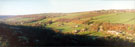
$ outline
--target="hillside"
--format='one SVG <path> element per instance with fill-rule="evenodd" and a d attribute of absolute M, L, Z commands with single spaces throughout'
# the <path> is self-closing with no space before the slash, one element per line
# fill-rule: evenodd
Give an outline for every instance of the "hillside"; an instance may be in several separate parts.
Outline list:
<path fill-rule="evenodd" d="M 70 19 L 68 20 L 73 19 L 85 19 L 90 18 L 97 19 L 93 21 L 100 21 L 100 20 L 104 22 L 119 23 L 129 24 L 133 24 L 134 23 L 132 19 L 135 19 L 133 18 L 134 16 L 135 10 L 134 9 L 132 10 L 127 10 L 129 9 L 125 10 L 115 10 L 111 9 L 113 10 L 101 10 L 91 11 L 83 12 L 69 13 L 44 13 L 40 14 L 26 15 L 14 16 L 16 17 L 6 19 L 5 21 L 9 22 L 7 21 L 14 22 L 27 22 L 25 23 L 30 22 L 31 22 L 43 20 L 47 18 L 48 19 L 52 18 L 52 20 L 65 19 Z M 112 18 L 109 18 L 110 17 Z"/>
<path fill-rule="evenodd" d="M 12 36 L 18 37 L 15 42 L 12 42 L 12 40 L 10 37 L 5 37 L 9 39 L 9 42 L 16 43 L 14 44 L 10 44 L 13 45 L 17 44 L 20 45 L 28 45 L 32 46 L 34 45 L 38 46 L 45 45 L 45 46 L 52 45 L 56 46 L 59 45 L 69 45 L 73 46 L 73 45 L 77 46 L 81 45 L 85 46 L 92 46 L 96 45 L 101 46 L 119 46 L 117 45 L 124 46 L 133 46 L 133 45 L 135 42 L 135 11 L 134 9 L 132 10 L 99 10 L 83 12 L 67 13 L 44 13 L 40 14 L 24 15 L 17 16 L 9 18 L 2 20 L 2 24 L 1 23 L 0 25 L 2 25 L 1 27 L 0 26 L 1 30 L 6 32 L 11 31 L 12 34 L 8 35 L 8 33 L 4 33 L 7 35 L 5 36 L 9 36 L 14 37 Z M 23 40 L 21 41 L 16 41 L 20 39 Z M 39 41 L 40 42 L 35 42 L 35 41 Z M 20 36 L 21 36 L 21 38 L 19 37 Z M 26 42 L 28 41 L 29 43 Z M 3 35 L 2 33 L 1 35 Z M 18 35 L 19 34 L 19 36 Z"/>

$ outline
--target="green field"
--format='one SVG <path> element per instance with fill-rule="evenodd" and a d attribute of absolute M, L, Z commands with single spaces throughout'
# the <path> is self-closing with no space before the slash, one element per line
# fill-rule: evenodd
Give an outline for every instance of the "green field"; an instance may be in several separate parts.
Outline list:
<path fill-rule="evenodd" d="M 109 14 L 98 16 L 92 18 L 96 19 L 92 21 L 99 22 L 103 22 L 116 23 L 129 24 L 135 24 L 135 13 L 112 13 L 114 14 Z"/>

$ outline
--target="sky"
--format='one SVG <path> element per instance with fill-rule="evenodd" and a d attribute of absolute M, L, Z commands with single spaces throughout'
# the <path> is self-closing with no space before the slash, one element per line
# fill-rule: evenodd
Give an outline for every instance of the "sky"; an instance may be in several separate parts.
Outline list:
<path fill-rule="evenodd" d="M 77 12 L 88 11 L 99 10 L 106 9 L 104 10 L 113 9 L 135 9 L 135 0 L 0 0 L 0 15 L 22 15 L 31 14 L 46 13 L 66 13 Z"/>

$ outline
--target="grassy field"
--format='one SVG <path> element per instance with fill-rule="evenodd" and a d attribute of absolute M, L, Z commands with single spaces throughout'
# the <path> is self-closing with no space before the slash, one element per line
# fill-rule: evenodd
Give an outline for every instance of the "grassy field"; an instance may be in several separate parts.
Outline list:
<path fill-rule="evenodd" d="M 97 21 L 103 22 L 116 23 L 129 24 L 135 24 L 135 13 L 112 13 L 114 14 L 109 14 L 95 17 L 92 18 L 96 19 L 92 21 L 99 22 Z"/>

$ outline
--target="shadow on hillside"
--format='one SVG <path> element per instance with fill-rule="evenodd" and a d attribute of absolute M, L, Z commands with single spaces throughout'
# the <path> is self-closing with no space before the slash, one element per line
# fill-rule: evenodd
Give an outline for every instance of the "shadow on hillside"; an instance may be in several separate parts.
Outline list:
<path fill-rule="evenodd" d="M 134 46 L 133 44 L 135 43 L 131 43 L 127 41 L 122 40 L 124 39 L 116 38 L 106 37 L 106 38 L 95 36 L 79 35 L 67 34 L 63 34 L 59 32 L 56 32 L 51 29 L 47 28 L 38 27 L 22 26 L 17 26 L 2 24 L 0 24 L 0 36 L 4 38 L 2 39 L 4 43 L 5 42 L 4 40 L 7 40 L 9 44 L 9 46 Z"/>

